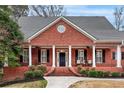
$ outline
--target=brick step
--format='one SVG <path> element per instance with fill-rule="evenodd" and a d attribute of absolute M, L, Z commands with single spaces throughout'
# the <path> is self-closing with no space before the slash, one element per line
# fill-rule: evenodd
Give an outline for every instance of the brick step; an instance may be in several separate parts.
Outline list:
<path fill-rule="evenodd" d="M 51 73 L 51 76 L 74 76 L 74 74 L 68 69 L 70 68 L 64 67 L 56 67 L 53 73 Z"/>

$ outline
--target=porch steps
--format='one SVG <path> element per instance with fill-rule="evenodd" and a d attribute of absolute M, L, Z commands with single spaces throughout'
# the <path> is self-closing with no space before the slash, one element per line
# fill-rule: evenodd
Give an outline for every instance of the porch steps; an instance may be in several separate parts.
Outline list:
<path fill-rule="evenodd" d="M 49 74 L 52 76 L 74 76 L 75 74 L 70 71 L 69 68 L 65 67 L 56 67 L 53 73 Z"/>
<path fill-rule="evenodd" d="M 69 69 L 74 75 L 79 76 L 83 76 L 77 72 L 73 67 L 70 67 Z"/>
<path fill-rule="evenodd" d="M 44 75 L 44 76 L 48 76 L 52 74 L 54 72 L 55 68 L 56 67 L 53 67 L 49 68 L 49 69 Z"/>

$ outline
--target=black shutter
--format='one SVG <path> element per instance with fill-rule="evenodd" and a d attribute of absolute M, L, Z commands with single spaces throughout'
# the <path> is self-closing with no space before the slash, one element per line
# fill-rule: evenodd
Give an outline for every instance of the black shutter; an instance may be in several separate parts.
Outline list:
<path fill-rule="evenodd" d="M 84 60 L 87 60 L 87 50 L 84 50 Z"/>
<path fill-rule="evenodd" d="M 47 49 L 47 62 L 49 62 L 49 49 Z"/>
<path fill-rule="evenodd" d="M 103 59 L 103 63 L 105 63 L 105 50 L 102 50 L 102 53 L 103 57 L 102 55 Z"/>
<path fill-rule="evenodd" d="M 42 62 L 41 61 L 41 49 L 38 49 L 38 63 Z"/>
<path fill-rule="evenodd" d="M 76 48 L 75 53 L 75 60 L 77 63 L 78 57 L 78 50 Z"/>
<path fill-rule="evenodd" d="M 23 57 L 24 56 L 20 55 L 20 60 L 21 64 L 23 61 Z"/>
<path fill-rule="evenodd" d="M 112 52 L 112 59 L 115 60 L 115 52 Z"/>

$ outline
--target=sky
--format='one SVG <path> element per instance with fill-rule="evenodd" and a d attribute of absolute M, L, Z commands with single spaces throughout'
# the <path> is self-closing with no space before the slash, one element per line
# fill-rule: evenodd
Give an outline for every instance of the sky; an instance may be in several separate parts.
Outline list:
<path fill-rule="evenodd" d="M 64 6 L 66 11 L 66 15 L 69 16 L 105 16 L 114 26 L 114 15 L 113 17 L 114 10 L 116 7 L 120 7 L 121 6 L 113 5 L 67 5 L 69 6 Z"/>

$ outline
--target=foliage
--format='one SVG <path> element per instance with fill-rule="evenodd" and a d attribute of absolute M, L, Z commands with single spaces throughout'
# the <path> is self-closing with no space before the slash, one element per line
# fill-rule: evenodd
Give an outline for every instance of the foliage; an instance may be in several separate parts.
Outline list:
<path fill-rule="evenodd" d="M 43 76 L 43 72 L 40 70 L 36 70 L 34 71 L 35 77 L 36 78 L 42 78 Z"/>
<path fill-rule="evenodd" d="M 97 77 L 101 78 L 102 77 L 104 76 L 104 72 L 102 71 L 97 71 Z"/>
<path fill-rule="evenodd" d="M 29 67 L 29 70 L 33 71 L 37 68 L 33 65 Z"/>
<path fill-rule="evenodd" d="M 47 70 L 46 66 L 42 65 L 38 65 L 37 68 L 37 70 L 41 70 L 44 74 Z"/>
<path fill-rule="evenodd" d="M 41 83 L 40 88 L 45 88 L 47 85 L 47 80 L 40 80 Z"/>
<path fill-rule="evenodd" d="M 0 72 L 0 81 L 3 77 L 3 72 Z"/>
<path fill-rule="evenodd" d="M 97 71 L 93 70 L 92 70 L 88 72 L 88 76 L 91 77 L 97 77 L 98 73 Z"/>
<path fill-rule="evenodd" d="M 124 77 L 124 71 L 122 74 L 121 72 L 121 77 Z"/>
<path fill-rule="evenodd" d="M 32 79 L 36 76 L 35 75 L 34 71 L 27 71 L 24 73 L 25 79 L 29 79 L 27 80 Z"/>
<path fill-rule="evenodd" d="M 11 13 L 12 13 L 10 8 L 7 6 L 0 6 L 0 31 L 4 33 L 5 34 L 1 36 L 4 38 L 0 40 L 0 60 L 1 58 L 0 62 L 6 62 L 12 65 L 13 63 L 17 63 L 19 59 L 18 58 L 18 57 L 21 53 L 21 46 L 20 46 L 23 40 L 23 35 L 19 29 L 19 25 L 10 18 Z"/>
<path fill-rule="evenodd" d="M 83 69 L 82 69 L 78 72 L 81 74 L 85 76 L 89 75 L 88 74 L 88 71 Z"/>
<path fill-rule="evenodd" d="M 118 72 L 112 72 L 111 75 L 113 77 L 119 77 L 120 75 L 120 73 Z"/>
<path fill-rule="evenodd" d="M 104 72 L 103 73 L 104 78 L 105 77 L 109 77 L 110 76 L 110 72 L 108 71 Z"/>

